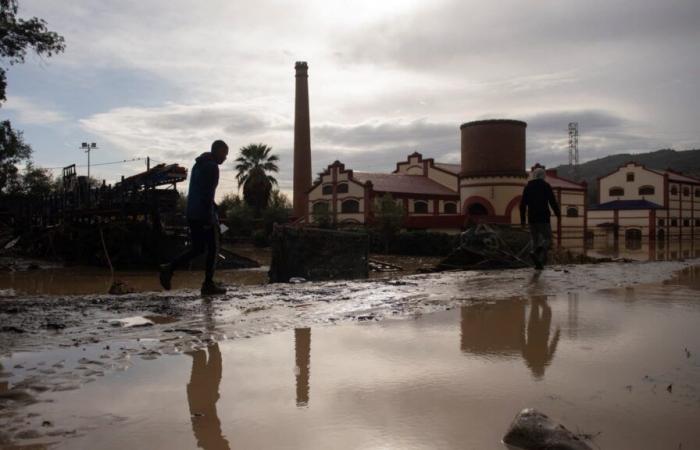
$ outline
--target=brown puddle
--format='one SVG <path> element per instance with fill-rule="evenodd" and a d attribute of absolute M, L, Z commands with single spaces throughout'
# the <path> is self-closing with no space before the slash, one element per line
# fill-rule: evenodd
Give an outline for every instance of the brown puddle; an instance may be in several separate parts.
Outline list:
<path fill-rule="evenodd" d="M 53 426 L 39 429 L 40 437 L 26 442 L 55 442 L 55 448 L 288 449 L 505 449 L 500 440 L 515 414 L 522 408 L 535 406 L 572 429 L 595 436 L 593 447 L 605 449 L 700 449 L 700 299 L 700 267 L 690 267 L 668 282 L 583 294 L 572 292 L 554 296 L 534 296 L 473 304 L 412 319 L 309 328 L 220 343 L 178 355 L 137 362 L 126 371 L 110 373 L 74 391 L 43 393 L 42 401 L 24 408 Z M 8 369 L 21 362 L 17 356 L 0 362 Z M 68 435 L 45 436 L 53 428 L 70 431 Z"/>

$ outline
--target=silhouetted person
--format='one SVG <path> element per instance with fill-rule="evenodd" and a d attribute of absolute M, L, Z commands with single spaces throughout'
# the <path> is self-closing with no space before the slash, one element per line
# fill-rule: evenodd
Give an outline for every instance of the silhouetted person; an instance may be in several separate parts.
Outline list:
<path fill-rule="evenodd" d="M 551 342 L 549 341 L 552 315 L 551 309 L 547 303 L 546 297 L 540 296 L 532 296 L 526 336 L 523 336 L 523 340 L 521 349 L 523 358 L 535 377 L 540 380 L 544 375 L 545 369 L 551 362 L 557 347 L 560 336 L 560 329 L 556 330 Z"/>
<path fill-rule="evenodd" d="M 547 259 L 547 252 L 551 244 L 552 238 L 550 219 L 550 207 L 559 220 L 561 220 L 560 210 L 551 187 L 545 180 L 545 170 L 540 167 L 533 170 L 532 177 L 524 189 L 520 203 L 520 211 L 521 225 L 525 226 L 526 211 L 527 209 L 527 220 L 529 224 L 532 243 L 531 257 L 537 269 L 541 270 Z"/>
<path fill-rule="evenodd" d="M 208 361 L 206 350 L 199 350 L 187 353 L 193 360 L 190 381 L 187 385 L 187 395 L 193 431 L 198 447 L 207 450 L 229 450 L 230 446 L 226 438 L 222 435 L 221 425 L 216 408 L 216 404 L 219 398 L 219 387 L 222 375 L 222 359 L 218 344 L 208 346 Z"/>
<path fill-rule="evenodd" d="M 160 275 L 160 282 L 164 289 L 170 290 L 173 272 L 188 263 L 193 259 L 206 251 L 205 268 L 205 279 L 201 289 L 202 295 L 213 295 L 226 293 L 226 289 L 215 283 L 213 278 L 218 250 L 219 221 L 216 204 L 214 200 L 219 178 L 219 167 L 226 159 L 229 151 L 227 144 L 220 140 L 212 142 L 211 150 L 197 157 L 190 174 L 190 181 L 188 193 L 186 214 L 189 226 L 191 243 L 190 247 L 170 263 L 161 266 Z"/>
<path fill-rule="evenodd" d="M 295 342 L 296 382 L 296 400 L 297 406 L 304 406 L 308 405 L 310 387 L 309 383 L 310 369 L 310 345 L 311 337 L 310 328 L 297 328 L 295 331 Z"/>

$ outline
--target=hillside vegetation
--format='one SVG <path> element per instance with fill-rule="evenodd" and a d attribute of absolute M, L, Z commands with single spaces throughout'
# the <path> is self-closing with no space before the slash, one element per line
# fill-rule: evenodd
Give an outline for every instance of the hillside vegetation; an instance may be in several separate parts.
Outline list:
<path fill-rule="evenodd" d="M 649 168 L 662 170 L 671 169 L 693 177 L 700 178 L 700 149 L 678 151 L 670 149 L 664 149 L 653 152 L 634 154 L 627 153 L 612 155 L 589 161 L 579 165 L 580 181 L 587 181 L 589 187 L 588 192 L 590 205 L 598 204 L 597 178 L 608 174 L 630 161 L 636 162 Z M 558 174 L 566 178 L 574 179 L 574 175 L 567 164 L 556 167 Z"/>

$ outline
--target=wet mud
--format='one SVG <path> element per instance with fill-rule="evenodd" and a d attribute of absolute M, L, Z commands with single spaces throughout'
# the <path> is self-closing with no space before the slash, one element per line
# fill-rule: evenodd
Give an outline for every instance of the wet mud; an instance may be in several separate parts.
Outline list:
<path fill-rule="evenodd" d="M 518 410 L 533 406 L 579 427 L 609 448 L 628 448 L 620 438 L 630 439 L 630 426 L 643 426 L 642 420 L 662 420 L 685 449 L 700 443 L 687 419 L 700 414 L 700 336 L 697 325 L 700 314 L 700 272 L 695 261 L 679 262 L 558 266 L 543 271 L 453 272 L 364 281 L 235 287 L 222 297 L 203 300 L 196 291 L 153 292 L 118 296 L 5 296 L 0 303 L 0 445 L 50 445 L 69 448 L 124 448 L 127 435 L 145 436 L 162 448 L 277 448 L 287 441 L 290 448 L 351 448 L 366 447 L 435 448 L 502 448 L 499 439 Z M 156 425 L 150 422 L 171 403 L 174 414 Z M 620 419 L 620 413 L 634 410 L 640 420 Z M 654 436 L 655 442 L 671 442 L 666 432 Z M 469 436 L 456 428 L 471 421 Z"/>

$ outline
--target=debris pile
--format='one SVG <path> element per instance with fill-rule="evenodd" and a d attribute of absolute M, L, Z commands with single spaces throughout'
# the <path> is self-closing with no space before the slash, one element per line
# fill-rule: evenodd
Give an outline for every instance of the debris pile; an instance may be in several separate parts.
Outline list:
<path fill-rule="evenodd" d="M 473 270 L 504 269 L 521 268 L 531 266 L 529 255 L 531 250 L 530 235 L 526 229 L 484 224 L 478 224 L 461 234 L 460 245 L 437 266 L 438 270 L 464 269 Z M 590 257 L 580 254 L 576 254 L 564 249 L 552 249 L 548 256 L 548 264 L 576 264 L 606 262 L 611 260 Z"/>

